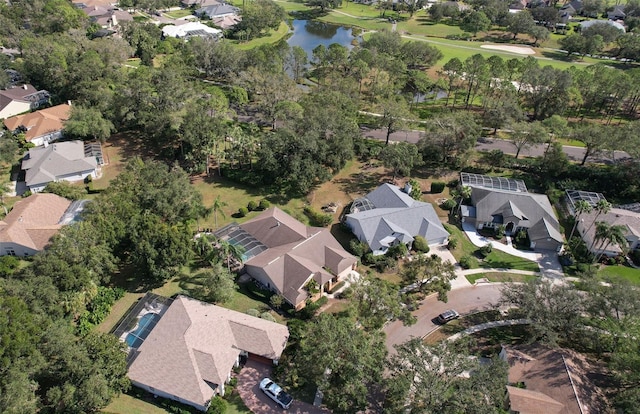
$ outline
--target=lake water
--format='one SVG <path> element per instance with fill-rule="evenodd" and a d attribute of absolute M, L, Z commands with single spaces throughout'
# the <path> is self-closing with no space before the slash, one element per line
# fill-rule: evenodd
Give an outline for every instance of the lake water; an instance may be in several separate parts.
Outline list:
<path fill-rule="evenodd" d="M 293 34 L 286 42 L 291 46 L 299 46 L 303 48 L 311 60 L 313 49 L 320 45 L 327 47 L 333 43 L 337 43 L 350 49 L 353 49 L 352 41 L 356 38 L 352 33 L 352 28 L 335 25 L 314 20 L 293 20 Z"/>

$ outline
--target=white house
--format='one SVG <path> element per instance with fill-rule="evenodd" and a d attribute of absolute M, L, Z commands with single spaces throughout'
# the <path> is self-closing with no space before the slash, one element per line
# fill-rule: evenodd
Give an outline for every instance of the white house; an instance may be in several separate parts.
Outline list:
<path fill-rule="evenodd" d="M 190 22 L 178 26 L 174 25 L 167 25 L 162 28 L 163 38 L 172 37 L 187 40 L 193 37 L 206 37 L 219 38 L 223 34 L 221 30 L 213 28 L 199 22 Z"/>
<path fill-rule="evenodd" d="M 98 178 L 101 171 L 101 166 L 99 162 L 101 155 L 93 153 L 93 146 L 87 145 L 82 141 L 70 141 L 57 143 L 30 149 L 23 159 L 22 168 L 26 173 L 26 186 L 34 193 L 42 191 L 49 182 L 60 181 L 76 182 L 84 180 L 89 176 L 93 178 Z"/>

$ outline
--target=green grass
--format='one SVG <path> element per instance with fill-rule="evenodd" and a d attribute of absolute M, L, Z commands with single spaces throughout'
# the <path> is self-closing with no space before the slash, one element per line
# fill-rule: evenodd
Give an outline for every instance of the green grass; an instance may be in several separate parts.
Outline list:
<path fill-rule="evenodd" d="M 492 282 L 500 282 L 498 283 L 510 282 L 525 283 L 536 279 L 536 276 L 532 275 L 524 275 L 512 273 L 504 272 L 488 272 L 486 273 L 482 273 L 467 275 L 465 276 L 468 281 L 473 284 L 479 279 L 485 278 Z"/>
<path fill-rule="evenodd" d="M 178 19 L 186 16 L 193 15 L 192 10 L 188 9 L 180 9 L 182 10 L 178 10 L 162 13 L 165 15 L 169 17 L 174 19 Z"/>
<path fill-rule="evenodd" d="M 242 42 L 235 40 L 231 42 L 239 49 L 243 50 L 247 50 L 255 48 L 261 46 L 265 44 L 271 44 L 276 43 L 285 37 L 289 32 L 289 27 L 286 23 L 282 22 L 279 27 L 277 31 L 269 31 L 269 33 L 264 36 L 257 38 L 251 40 L 247 42 Z"/>
<path fill-rule="evenodd" d="M 122 394 L 114 399 L 102 412 L 106 414 L 166 414 L 167 411 L 159 407 L 152 404 L 136 398 L 127 394 Z"/>
<path fill-rule="evenodd" d="M 602 278 L 620 278 L 625 279 L 632 283 L 636 285 L 640 285 L 640 269 L 636 269 L 629 266 L 623 265 L 616 265 L 614 266 L 605 266 L 601 268 L 598 272 L 598 276 Z"/>
<path fill-rule="evenodd" d="M 456 226 L 449 224 L 444 224 L 444 226 L 451 235 L 450 239 L 451 238 L 455 238 L 458 242 L 456 249 L 450 250 L 458 262 L 464 255 L 474 256 L 475 251 L 478 249 L 475 245 L 473 245 L 464 232 Z"/>
<path fill-rule="evenodd" d="M 480 267 L 501 268 L 514 269 L 537 272 L 540 270 L 537 264 L 530 260 L 514 256 L 499 250 L 494 249 L 481 263 Z"/>

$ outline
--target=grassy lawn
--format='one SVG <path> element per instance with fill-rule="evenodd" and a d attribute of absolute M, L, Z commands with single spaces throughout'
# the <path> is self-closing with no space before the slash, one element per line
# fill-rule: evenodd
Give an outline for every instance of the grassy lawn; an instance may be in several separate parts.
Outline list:
<path fill-rule="evenodd" d="M 236 40 L 230 42 L 233 44 L 239 49 L 244 50 L 248 50 L 266 44 L 272 44 L 277 42 L 285 37 L 289 32 L 289 27 L 286 23 L 282 22 L 279 27 L 277 31 L 269 31 L 269 33 L 262 37 L 256 38 L 247 42 L 240 42 Z"/>
<path fill-rule="evenodd" d="M 463 256 L 468 255 L 473 257 L 476 250 L 478 249 L 458 227 L 450 224 L 444 224 L 445 229 L 451 234 L 450 238 L 454 238 L 458 241 L 457 248 L 450 250 L 458 262 Z M 480 266 L 472 266 L 472 268 L 476 268 Z"/>
<path fill-rule="evenodd" d="M 530 260 L 517 257 L 499 250 L 494 249 L 481 263 L 481 267 L 500 268 L 516 269 L 521 270 L 537 272 L 540 270 L 537 264 Z"/>
<path fill-rule="evenodd" d="M 126 394 L 122 394 L 114 399 L 102 412 L 106 414 L 165 414 L 169 411 L 150 403 Z"/>
<path fill-rule="evenodd" d="M 193 15 L 192 10 L 188 9 L 184 9 L 180 10 L 177 10 L 163 13 L 164 15 L 174 19 L 178 19 L 186 16 Z"/>
<path fill-rule="evenodd" d="M 623 265 L 618 265 L 614 266 L 603 266 L 598 272 L 598 276 L 602 278 L 620 278 L 625 279 L 632 283 L 636 285 L 640 285 L 640 269 L 636 269 L 629 266 Z"/>
<path fill-rule="evenodd" d="M 485 278 L 492 282 L 510 282 L 525 283 L 536 279 L 536 276 L 532 275 L 524 275 L 512 273 L 504 272 L 506 273 L 498 272 L 485 272 L 487 273 L 482 273 L 467 275 L 465 276 L 468 281 L 473 284 L 479 279 Z"/>

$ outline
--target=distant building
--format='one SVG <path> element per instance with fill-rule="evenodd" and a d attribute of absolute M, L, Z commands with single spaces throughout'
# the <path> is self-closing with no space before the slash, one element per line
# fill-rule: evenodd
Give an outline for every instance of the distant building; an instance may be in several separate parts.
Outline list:
<path fill-rule="evenodd" d="M 206 17 L 210 19 L 223 18 L 229 16 L 236 16 L 240 13 L 240 9 L 234 6 L 224 3 L 221 4 L 211 5 L 200 8 L 194 13 L 200 17 Z"/>
<path fill-rule="evenodd" d="M 13 86 L 7 89 L 0 90 L 0 119 L 4 119 L 36 109 L 48 103 L 51 95 L 45 90 L 37 90 L 30 83 L 18 86 Z M 19 73 L 12 70 L 9 74 L 12 82 L 19 79 Z"/>
<path fill-rule="evenodd" d="M 9 213 L 0 223 L 0 256 L 8 255 L 22 257 L 31 256 L 44 249 L 51 239 L 63 225 L 61 222 L 72 202 L 54 194 L 34 194 L 17 202 Z"/>
<path fill-rule="evenodd" d="M 187 40 L 193 37 L 219 38 L 222 34 L 221 30 L 213 28 L 199 22 L 190 22 L 179 26 L 171 25 L 163 26 L 162 31 L 164 38 L 171 37 Z"/>

